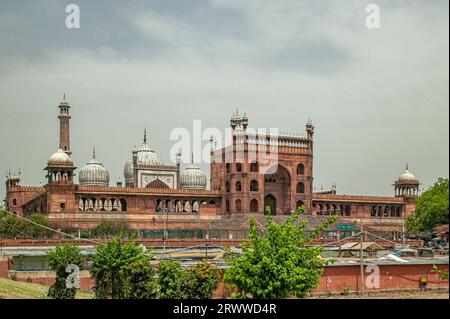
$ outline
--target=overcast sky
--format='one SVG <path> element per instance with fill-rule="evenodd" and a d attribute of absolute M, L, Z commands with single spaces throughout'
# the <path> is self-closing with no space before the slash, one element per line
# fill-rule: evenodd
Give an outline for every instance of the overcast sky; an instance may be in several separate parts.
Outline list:
<path fill-rule="evenodd" d="M 171 130 L 177 127 L 192 128 L 192 121 L 201 119 L 203 127 L 226 128 L 234 108 L 247 113 L 252 126 L 302 132 L 307 119 L 311 117 L 315 126 L 314 183 L 317 189 L 336 183 L 339 194 L 394 195 L 392 183 L 404 169 L 406 161 L 425 189 L 438 178 L 449 176 L 449 82 L 448 1 L 287 1 L 200 0 L 156 1 L 74 1 L 81 9 L 81 29 L 65 28 L 65 6 L 72 2 L 47 0 L 27 1 L 0 0 L 0 173 L 22 169 L 23 184 L 36 185 L 45 179 L 44 167 L 48 158 L 58 147 L 58 103 L 63 93 L 67 93 L 72 107 L 71 129 L 73 160 L 79 168 L 90 159 L 91 150 L 95 145 L 98 159 L 110 170 L 112 185 L 123 173 L 123 165 L 130 156 L 134 145 L 141 146 L 144 127 L 148 130 L 151 147 L 157 151 L 166 163 L 170 163 L 169 152 L 174 142 L 169 139 Z M 367 29 L 365 7 L 370 3 L 378 4 L 381 11 L 380 29 Z M 4 195 L 5 189 L 2 182 L 0 192 Z M 208 164 L 201 167 L 209 173 Z"/>

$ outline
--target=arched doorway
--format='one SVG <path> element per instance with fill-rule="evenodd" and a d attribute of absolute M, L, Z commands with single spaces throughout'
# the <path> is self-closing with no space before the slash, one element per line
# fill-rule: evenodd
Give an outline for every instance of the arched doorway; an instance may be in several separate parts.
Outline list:
<path fill-rule="evenodd" d="M 276 215 L 277 209 L 276 203 L 276 199 L 273 195 L 269 194 L 270 195 L 266 195 L 264 199 L 264 208 L 265 210 L 268 206 L 269 207 L 271 211 L 271 215 Z"/>
<path fill-rule="evenodd" d="M 258 212 L 258 200 L 254 199 L 252 199 L 250 203 L 250 211 L 253 212 Z"/>
<path fill-rule="evenodd" d="M 277 165 L 276 169 L 271 169 L 267 170 L 272 174 L 266 174 L 264 177 L 264 188 L 265 196 L 271 195 L 275 199 L 275 203 L 274 208 L 277 210 L 272 210 L 272 214 L 276 214 L 280 215 L 283 214 L 290 213 L 292 209 L 291 204 L 291 178 L 290 174 L 287 169 L 280 165 Z M 263 206 L 267 206 L 266 204 Z M 265 200 L 266 203 L 266 197 Z"/>

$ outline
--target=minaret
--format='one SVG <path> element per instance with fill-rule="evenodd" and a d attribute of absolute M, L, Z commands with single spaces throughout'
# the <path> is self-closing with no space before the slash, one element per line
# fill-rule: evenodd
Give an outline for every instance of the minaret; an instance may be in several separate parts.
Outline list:
<path fill-rule="evenodd" d="M 72 152 L 71 153 L 70 144 L 70 121 L 71 117 L 69 112 L 70 108 L 70 106 L 67 100 L 66 99 L 66 95 L 64 94 L 63 98 L 60 103 L 59 105 L 60 113 L 59 118 L 58 116 L 60 123 L 60 144 L 59 148 L 63 150 L 66 154 L 70 156 Z"/>

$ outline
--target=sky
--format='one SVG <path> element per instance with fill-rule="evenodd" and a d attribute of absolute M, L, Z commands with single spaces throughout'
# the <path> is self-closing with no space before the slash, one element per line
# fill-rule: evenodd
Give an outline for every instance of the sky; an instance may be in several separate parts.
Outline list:
<path fill-rule="evenodd" d="M 28 1 L 0 0 L 0 173 L 21 171 L 22 185 L 37 185 L 44 181 L 46 160 L 58 149 L 58 105 L 63 93 L 67 94 L 71 107 L 72 158 L 78 168 L 90 160 L 93 146 L 98 158 L 110 172 L 112 185 L 123 176 L 123 167 L 135 145 L 139 147 L 142 142 L 144 127 L 148 132 L 150 146 L 170 165 L 170 149 L 175 142 L 170 140 L 171 130 L 182 127 L 192 131 L 193 120 L 201 120 L 202 127 L 226 128 L 235 109 L 247 113 L 251 126 L 258 128 L 277 128 L 281 131 L 304 133 L 307 120 L 311 118 L 315 126 L 314 183 L 316 190 L 336 184 L 338 194 L 352 194 L 394 196 L 392 184 L 408 163 L 410 169 L 422 182 L 421 188 L 426 189 L 439 178 L 449 176 L 449 5 L 447 0 L 335 1 L 300 0 L 266 1 L 249 0 L 73 1 L 40 0 Z M 66 6 L 72 2 L 80 7 L 80 29 L 66 28 Z M 366 6 L 375 3 L 380 9 L 380 27 L 369 29 L 366 25 Z M 200 167 L 209 175 L 209 165 L 201 162 Z M 1 182 L 0 192 L 5 195 L 5 185 Z"/>

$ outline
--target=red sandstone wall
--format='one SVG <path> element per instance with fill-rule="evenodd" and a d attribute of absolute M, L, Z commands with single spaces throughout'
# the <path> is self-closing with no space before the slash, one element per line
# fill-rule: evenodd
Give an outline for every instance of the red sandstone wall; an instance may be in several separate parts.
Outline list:
<path fill-rule="evenodd" d="M 448 288 L 449 284 L 448 280 L 440 280 L 438 275 L 431 272 L 433 266 L 431 265 L 384 265 L 380 266 L 380 287 L 377 289 L 365 289 L 368 290 L 395 290 L 420 289 L 420 276 L 428 276 L 428 288 Z M 323 293 L 330 292 L 337 293 L 342 292 L 343 288 L 348 285 L 350 291 L 358 291 L 360 288 L 360 270 L 359 266 L 330 266 L 325 268 L 324 273 L 320 280 L 319 286 L 313 293 Z M 23 272 L 17 271 L 16 276 L 17 280 L 22 281 L 30 280 L 34 283 L 49 285 L 54 284 L 54 273 L 50 271 L 37 271 Z M 89 277 L 88 272 L 83 271 L 81 275 L 80 282 L 81 290 L 86 291 L 92 289 L 95 283 L 94 280 Z M 222 281 L 223 275 L 221 272 L 220 279 L 220 283 L 214 294 L 214 298 L 223 298 L 225 291 Z M 4 260 L 0 259 L 0 277 L 10 277 L 11 272 L 5 272 L 6 266 Z M 448 271 L 448 265 L 438 265 L 438 269 L 444 271 Z"/>
<path fill-rule="evenodd" d="M 10 262 L 8 257 L 6 256 L 0 256 L 0 278 L 8 278 L 9 274 Z"/>
<path fill-rule="evenodd" d="M 449 281 L 440 280 L 436 273 L 431 273 L 432 265 L 382 265 L 380 268 L 380 285 L 379 289 L 374 288 L 369 289 L 365 286 L 365 290 L 383 290 L 420 289 L 420 278 L 423 276 L 428 276 L 428 288 L 449 287 Z M 317 293 L 336 292 L 342 292 L 345 285 L 349 286 L 350 291 L 360 291 L 360 266 L 331 266 L 325 268 L 324 274 L 321 276 L 319 287 L 313 291 Z M 448 272 L 448 265 L 439 265 L 438 268 Z M 369 273 L 365 273 L 366 277 Z"/>

